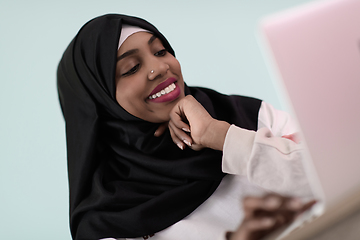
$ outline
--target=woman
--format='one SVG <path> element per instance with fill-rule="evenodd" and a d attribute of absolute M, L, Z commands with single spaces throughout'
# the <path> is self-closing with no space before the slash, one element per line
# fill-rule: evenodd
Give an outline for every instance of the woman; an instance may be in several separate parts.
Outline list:
<path fill-rule="evenodd" d="M 214 234 L 224 234 L 224 229 L 235 229 L 242 217 L 237 201 L 245 192 L 239 185 L 243 179 L 225 173 L 245 175 L 253 182 L 269 189 L 284 193 L 300 188 L 299 196 L 309 194 L 307 183 L 298 160 L 298 145 L 286 139 L 280 139 L 282 147 L 286 148 L 284 154 L 276 150 L 270 130 L 281 133 L 289 134 L 294 132 L 288 130 L 287 117 L 274 117 L 275 110 L 260 100 L 241 96 L 227 96 L 208 89 L 187 87 L 184 82 L 179 64 L 171 47 L 165 38 L 154 26 L 139 18 L 113 14 L 95 18 L 84 25 L 65 51 L 58 68 L 58 91 L 66 126 L 70 196 L 70 212 L 71 232 L 74 239 L 131 238 L 152 236 L 156 239 L 198 239 L 214 238 Z M 264 172 L 269 166 L 282 168 L 281 174 L 269 178 Z M 268 128 L 256 132 L 259 126 Z M 241 145 L 240 153 L 233 151 Z M 263 162 L 264 159 L 271 159 L 272 154 L 274 160 Z M 292 160 L 286 162 L 280 158 Z M 168 124 L 170 131 L 165 130 Z"/>

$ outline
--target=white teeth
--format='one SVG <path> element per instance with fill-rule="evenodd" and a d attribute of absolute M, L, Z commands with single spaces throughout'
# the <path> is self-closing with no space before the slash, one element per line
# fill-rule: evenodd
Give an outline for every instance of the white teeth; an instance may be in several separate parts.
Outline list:
<path fill-rule="evenodd" d="M 152 95 L 147 98 L 151 99 L 154 99 L 166 94 L 167 94 L 173 91 L 176 87 L 175 83 L 173 83 L 164 89 L 155 94 Z"/>

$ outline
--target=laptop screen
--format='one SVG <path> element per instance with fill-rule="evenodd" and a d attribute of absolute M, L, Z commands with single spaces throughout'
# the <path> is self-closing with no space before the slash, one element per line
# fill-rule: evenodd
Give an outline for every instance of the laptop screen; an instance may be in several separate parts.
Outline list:
<path fill-rule="evenodd" d="M 316 2 L 269 17 L 263 20 L 261 24 L 261 30 L 274 63 L 273 64 L 283 84 L 301 129 L 312 160 L 311 166 L 317 175 L 317 179 L 320 183 L 327 204 L 332 204 L 355 189 L 359 189 L 360 185 L 360 49 L 360 0 L 333 0 Z"/>

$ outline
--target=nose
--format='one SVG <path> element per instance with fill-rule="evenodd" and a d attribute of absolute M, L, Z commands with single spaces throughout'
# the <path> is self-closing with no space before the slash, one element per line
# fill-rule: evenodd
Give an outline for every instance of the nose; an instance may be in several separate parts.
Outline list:
<path fill-rule="evenodd" d="M 151 80 L 151 81 L 161 77 L 164 76 L 169 69 L 170 68 L 169 64 L 168 64 L 162 60 L 155 58 L 150 65 L 148 69 L 148 79 Z"/>

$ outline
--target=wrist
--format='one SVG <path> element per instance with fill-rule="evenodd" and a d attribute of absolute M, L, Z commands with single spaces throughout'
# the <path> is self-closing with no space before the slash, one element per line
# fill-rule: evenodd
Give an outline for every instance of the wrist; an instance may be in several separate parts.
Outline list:
<path fill-rule="evenodd" d="M 224 121 L 221 121 L 214 119 L 213 120 L 209 125 L 205 133 L 202 137 L 201 140 L 201 144 L 205 147 L 213 149 L 222 151 L 226 135 L 228 130 L 230 126 L 230 124 Z"/>

